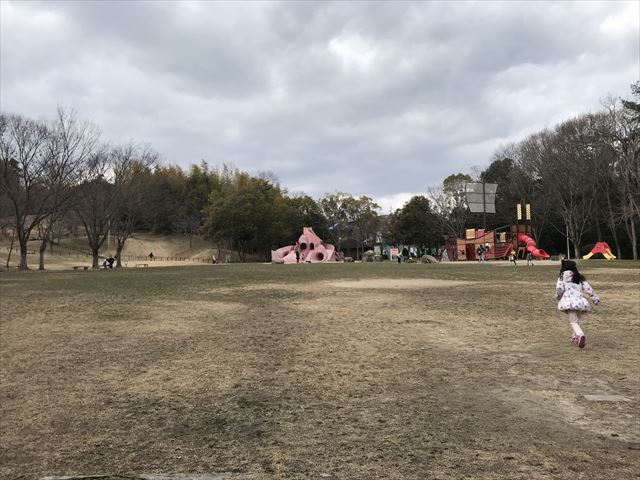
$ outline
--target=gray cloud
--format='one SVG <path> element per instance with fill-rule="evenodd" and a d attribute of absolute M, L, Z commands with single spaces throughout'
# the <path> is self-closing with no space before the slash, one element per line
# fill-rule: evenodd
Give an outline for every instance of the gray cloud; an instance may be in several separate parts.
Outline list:
<path fill-rule="evenodd" d="M 187 166 L 205 159 L 212 164 L 227 162 L 252 172 L 272 170 L 287 188 L 317 196 L 335 189 L 372 196 L 388 206 L 441 181 L 448 174 L 486 164 L 497 146 L 581 112 L 596 109 L 607 94 L 627 96 L 629 85 L 640 77 L 638 2 L 386 2 L 253 2 L 126 2 L 6 2 L 1 3 L 1 109 L 43 118 L 51 116 L 57 103 L 73 107 L 102 127 L 105 138 L 119 143 L 132 139 L 152 143 L 169 162 Z"/>

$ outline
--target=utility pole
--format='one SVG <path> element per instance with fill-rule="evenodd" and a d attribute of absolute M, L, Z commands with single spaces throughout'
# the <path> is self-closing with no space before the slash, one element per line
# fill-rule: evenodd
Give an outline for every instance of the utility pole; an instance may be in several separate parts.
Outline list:
<path fill-rule="evenodd" d="M 487 230 L 486 213 L 486 205 L 485 186 L 485 182 L 482 182 L 482 188 L 483 208 L 483 227 L 485 234 Z"/>
<path fill-rule="evenodd" d="M 519 240 L 520 230 L 520 225 L 522 221 L 522 208 L 521 203 L 518 203 L 516 208 L 517 212 L 516 232 L 515 241 L 515 247 L 518 248 L 519 244 L 518 245 Z"/>

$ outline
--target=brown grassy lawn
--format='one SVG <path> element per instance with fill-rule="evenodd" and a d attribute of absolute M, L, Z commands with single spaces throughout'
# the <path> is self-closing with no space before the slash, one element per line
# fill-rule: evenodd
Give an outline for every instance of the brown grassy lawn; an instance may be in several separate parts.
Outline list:
<path fill-rule="evenodd" d="M 0 274 L 0 478 L 109 473 L 231 472 L 241 479 L 299 478 L 384 479 L 628 479 L 640 476 L 640 271 L 638 263 L 588 261 L 583 270 L 603 299 L 602 305 L 586 320 L 587 348 L 581 351 L 569 343 L 569 322 L 555 311 L 554 286 L 558 265 L 459 264 L 449 265 L 348 264 L 342 265 L 236 265 L 103 271 Z M 632 402 L 606 403 L 585 401 L 583 394 L 627 395 Z"/>

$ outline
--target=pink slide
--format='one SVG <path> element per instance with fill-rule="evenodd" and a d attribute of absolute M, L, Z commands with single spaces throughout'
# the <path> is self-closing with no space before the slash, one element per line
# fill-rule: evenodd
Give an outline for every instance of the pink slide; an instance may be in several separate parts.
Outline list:
<path fill-rule="evenodd" d="M 526 250 L 532 253 L 534 257 L 542 259 L 549 259 L 550 255 L 543 250 L 537 248 L 535 240 L 528 236 L 529 235 L 521 234 L 518 237 L 519 242 L 526 245 Z"/>

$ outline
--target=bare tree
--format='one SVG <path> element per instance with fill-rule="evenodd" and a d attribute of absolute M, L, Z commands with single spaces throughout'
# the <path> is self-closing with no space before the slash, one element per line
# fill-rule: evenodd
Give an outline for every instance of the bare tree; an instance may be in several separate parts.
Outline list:
<path fill-rule="evenodd" d="M 14 220 L 14 226 L 20 249 L 19 269 L 27 269 L 27 245 L 32 231 L 65 201 L 70 186 L 75 180 L 80 166 L 97 141 L 97 132 L 92 125 L 78 123 L 74 114 L 59 107 L 57 114 L 57 120 L 52 124 L 31 120 L 19 115 L 0 115 L 0 192 L 9 199 Z"/>
<path fill-rule="evenodd" d="M 623 190 L 621 186 L 621 158 L 625 132 L 620 130 L 621 112 L 619 99 L 608 98 L 604 105 L 605 109 L 600 117 L 601 123 L 598 133 L 600 145 L 600 154 L 595 173 L 601 180 L 596 184 L 599 199 L 598 206 L 599 214 L 607 226 L 615 243 L 615 247 L 618 258 L 624 258 L 618 234 L 618 228 L 623 221 L 621 213 L 623 200 Z"/>
<path fill-rule="evenodd" d="M 539 241 L 541 239 L 543 230 L 552 218 L 552 211 L 553 199 L 548 186 L 544 182 L 537 169 L 538 161 L 542 153 L 543 140 L 545 136 L 544 132 L 530 136 L 516 145 L 516 151 L 512 152 L 516 167 L 513 181 L 520 196 L 520 202 L 531 205 L 532 216 L 530 220 L 534 238 Z"/>
<path fill-rule="evenodd" d="M 140 216 L 140 212 L 147 198 L 150 170 L 157 162 L 158 155 L 148 147 L 131 144 L 111 148 L 104 146 L 96 152 L 86 164 L 84 180 L 77 189 L 78 200 L 75 207 L 75 212 L 85 230 L 92 255 L 92 268 L 99 268 L 100 249 L 112 232 L 116 241 L 116 266 L 121 267 L 121 255 L 126 241 L 131 235 Z"/>
<path fill-rule="evenodd" d="M 631 89 L 636 101 L 626 100 L 622 101 L 624 108 L 616 123 L 619 131 L 619 178 L 623 201 L 621 207 L 621 215 L 627 232 L 631 242 L 634 261 L 638 259 L 638 248 L 637 229 L 640 224 L 640 80 L 633 85 Z"/>
<path fill-rule="evenodd" d="M 459 173 L 450 176 L 445 179 L 442 186 L 431 187 L 428 192 L 428 198 L 432 206 L 433 212 L 441 223 L 445 232 L 454 237 L 463 237 L 469 212 L 466 202 L 464 183 L 473 179 L 468 175 Z"/>
<path fill-rule="evenodd" d="M 141 217 L 141 211 L 150 196 L 149 179 L 151 172 L 151 168 L 157 165 L 158 154 L 146 146 L 140 146 L 129 144 L 124 146 L 114 148 L 111 152 L 111 161 L 113 172 L 113 179 L 116 190 L 116 197 L 117 207 L 111 225 L 116 241 L 116 267 L 122 267 L 121 257 L 126 241 L 131 235 L 137 223 Z"/>
<path fill-rule="evenodd" d="M 32 231 L 63 204 L 65 203 L 82 164 L 94 146 L 98 135 L 96 130 L 91 124 L 78 122 L 74 113 L 58 108 L 56 121 L 51 124 L 34 121 L 18 115 L 0 115 L 0 191 L 9 201 L 14 221 L 14 228 L 20 248 L 20 269 L 27 269 L 27 247 Z"/>
<path fill-rule="evenodd" d="M 463 235 L 464 229 L 466 222 L 466 216 L 455 216 L 452 197 L 445 193 L 442 186 L 433 186 L 428 189 L 428 198 L 433 207 L 434 214 L 435 214 L 447 235 L 458 238 Z"/>
<path fill-rule="evenodd" d="M 13 227 L 18 240 L 20 252 L 19 269 L 27 269 L 27 245 L 31 232 L 42 220 L 46 214 L 45 206 L 49 202 L 50 197 L 45 187 L 44 177 L 49 159 L 46 155 L 46 147 L 49 136 L 49 131 L 43 123 L 34 121 L 18 115 L 1 115 L 0 120 L 0 192 L 8 198 L 14 223 Z"/>
<path fill-rule="evenodd" d="M 74 206 L 74 210 L 85 231 L 92 256 L 92 268 L 99 269 L 99 251 L 106 240 L 114 217 L 118 208 L 117 195 L 117 190 L 112 182 L 113 172 L 110 168 L 110 162 L 111 158 L 107 147 L 101 147 L 89 158 L 83 171 L 84 177 L 82 182 L 77 189 L 78 200 Z"/>
<path fill-rule="evenodd" d="M 44 255 L 47 244 L 52 242 L 51 236 L 53 228 L 64 215 L 68 212 L 76 198 L 76 187 L 82 178 L 83 169 L 88 159 L 96 147 L 99 136 L 97 128 L 91 123 L 78 121 L 75 112 L 58 107 L 56 119 L 49 126 L 49 140 L 47 144 L 48 156 L 52 162 L 52 167 L 45 179 L 52 194 L 46 209 L 46 214 L 38 226 L 41 241 L 39 249 L 39 269 L 44 271 Z M 58 177 L 63 174 L 63 178 Z"/>
<path fill-rule="evenodd" d="M 595 135 L 595 125 L 598 119 L 590 113 L 562 123 L 553 132 L 545 131 L 540 134 L 540 154 L 535 161 L 538 175 L 549 188 L 555 204 L 565 224 L 569 237 L 574 247 L 574 255 L 578 258 L 581 254 L 582 237 L 591 225 L 595 194 L 596 177 L 594 173 L 598 155 L 597 135 Z"/>

